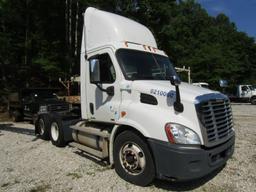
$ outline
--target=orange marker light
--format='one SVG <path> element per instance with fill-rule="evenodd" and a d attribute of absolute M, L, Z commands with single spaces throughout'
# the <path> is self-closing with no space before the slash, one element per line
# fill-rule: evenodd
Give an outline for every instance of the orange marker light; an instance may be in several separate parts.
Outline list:
<path fill-rule="evenodd" d="M 128 47 L 128 43 L 129 42 L 125 41 L 125 46 Z"/>
<path fill-rule="evenodd" d="M 121 112 L 121 117 L 124 117 L 126 114 L 126 112 L 124 111 Z"/>

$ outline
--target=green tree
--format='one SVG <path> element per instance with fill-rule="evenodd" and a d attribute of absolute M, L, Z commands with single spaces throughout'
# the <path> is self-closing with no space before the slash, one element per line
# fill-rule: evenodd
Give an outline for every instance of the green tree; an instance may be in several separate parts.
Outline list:
<path fill-rule="evenodd" d="M 11 89 L 26 85 L 35 86 L 45 86 L 58 85 L 57 81 L 59 77 L 68 78 L 72 75 L 79 73 L 80 47 L 82 34 L 83 18 L 82 14 L 86 8 L 90 6 L 122 15 L 135 20 L 150 28 L 157 40 L 158 47 L 163 50 L 168 54 L 174 65 L 180 67 L 184 65 L 192 69 L 192 77 L 193 81 L 206 81 L 217 86 L 218 79 L 228 79 L 232 84 L 247 83 L 255 83 L 256 68 L 254 67 L 256 63 L 256 47 L 255 40 L 244 33 L 238 31 L 234 23 L 230 22 L 229 18 L 223 14 L 213 17 L 209 16 L 206 11 L 197 3 L 193 0 L 180 1 L 172 0 L 161 0 L 157 1 L 151 0 L 78 0 L 22 0 L 18 1 L 12 0 L 0 0 L 0 83 L 1 87 Z"/>

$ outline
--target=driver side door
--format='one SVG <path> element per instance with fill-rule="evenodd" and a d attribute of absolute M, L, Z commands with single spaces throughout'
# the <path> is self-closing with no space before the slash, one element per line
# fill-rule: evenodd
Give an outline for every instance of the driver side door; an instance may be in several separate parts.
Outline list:
<path fill-rule="evenodd" d="M 111 51 L 102 52 L 93 57 L 89 58 L 89 74 L 90 78 L 86 88 L 87 96 L 87 110 L 89 119 L 93 121 L 111 122 L 115 122 L 119 117 L 120 94 L 118 90 L 119 90 L 115 66 L 114 65 L 114 58 L 111 58 Z M 107 89 L 113 91 L 113 94 L 108 94 Z"/>
<path fill-rule="evenodd" d="M 251 97 L 251 93 L 250 88 L 246 85 L 245 85 L 241 87 L 242 92 L 241 93 L 241 97 L 244 98 L 250 98 Z"/>

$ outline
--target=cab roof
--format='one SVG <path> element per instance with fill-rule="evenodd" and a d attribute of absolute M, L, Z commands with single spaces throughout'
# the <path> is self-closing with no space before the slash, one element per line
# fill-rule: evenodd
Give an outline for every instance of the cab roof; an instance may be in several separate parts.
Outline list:
<path fill-rule="evenodd" d="M 89 51 L 96 48 L 107 45 L 115 45 L 115 43 L 126 42 L 132 42 L 153 47 L 157 48 L 157 45 L 153 35 L 150 30 L 143 25 L 139 23 L 124 17 L 111 13 L 99 10 L 95 8 L 90 7 L 86 9 L 84 16 L 84 35 L 85 51 Z"/>

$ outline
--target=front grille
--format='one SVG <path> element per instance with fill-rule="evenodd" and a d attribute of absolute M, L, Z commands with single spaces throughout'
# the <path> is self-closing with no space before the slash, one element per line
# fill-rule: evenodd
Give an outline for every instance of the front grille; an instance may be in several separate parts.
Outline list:
<path fill-rule="evenodd" d="M 228 99 L 221 99 L 219 100 L 211 100 L 204 102 L 201 103 L 200 108 L 200 119 L 204 129 L 205 127 L 205 135 L 206 143 L 209 146 L 220 143 L 227 140 L 227 139 L 231 137 L 231 133 L 233 132 L 233 126 L 232 113 L 230 103 Z"/>
<path fill-rule="evenodd" d="M 48 110 L 51 111 L 68 111 L 69 109 L 69 105 L 67 104 L 52 104 L 48 106 Z"/>

